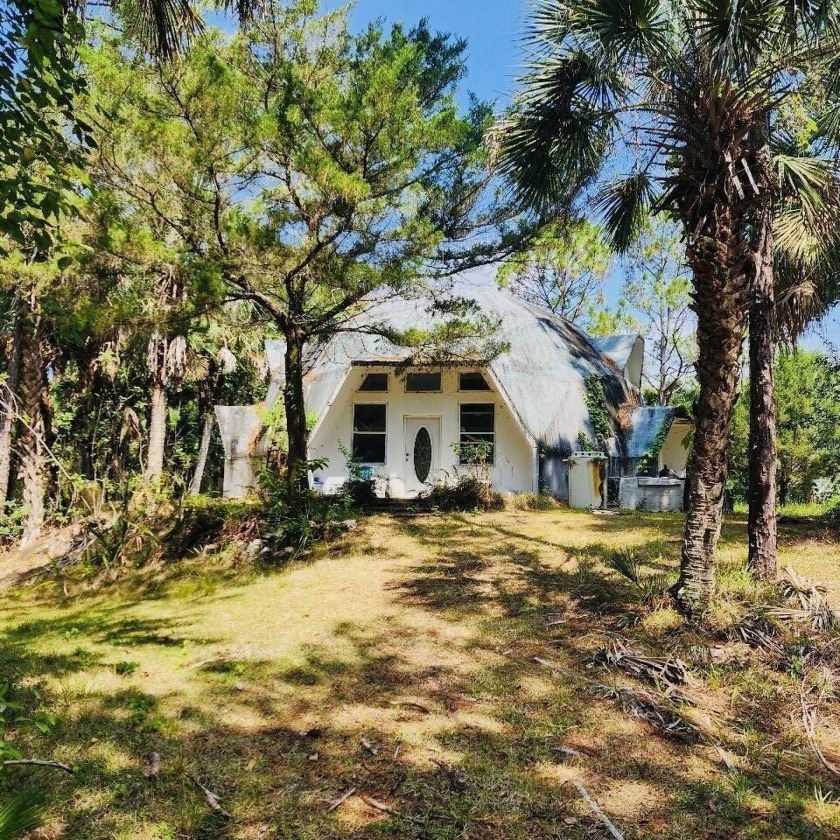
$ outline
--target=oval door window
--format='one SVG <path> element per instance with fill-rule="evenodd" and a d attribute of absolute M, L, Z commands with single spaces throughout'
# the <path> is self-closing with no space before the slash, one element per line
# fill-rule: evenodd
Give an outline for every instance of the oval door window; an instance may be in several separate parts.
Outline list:
<path fill-rule="evenodd" d="M 417 479 L 421 482 L 425 482 L 429 475 L 431 469 L 432 455 L 432 441 L 428 430 L 424 427 L 420 427 L 416 434 L 414 444 L 414 468 Z"/>

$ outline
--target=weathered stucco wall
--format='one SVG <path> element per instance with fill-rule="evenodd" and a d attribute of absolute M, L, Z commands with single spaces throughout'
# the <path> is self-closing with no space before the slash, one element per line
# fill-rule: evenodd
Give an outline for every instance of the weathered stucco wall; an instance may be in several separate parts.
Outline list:
<path fill-rule="evenodd" d="M 265 461 L 265 445 L 260 436 L 262 423 L 262 415 L 259 406 L 215 406 L 215 412 L 225 453 L 225 460 L 223 494 L 227 498 L 244 498 L 256 483 L 257 476 Z"/>
<path fill-rule="evenodd" d="M 683 493 L 684 481 L 680 479 L 670 479 L 625 477 L 620 479 L 619 500 L 619 506 L 623 509 L 668 512 L 678 512 L 683 510 Z"/>

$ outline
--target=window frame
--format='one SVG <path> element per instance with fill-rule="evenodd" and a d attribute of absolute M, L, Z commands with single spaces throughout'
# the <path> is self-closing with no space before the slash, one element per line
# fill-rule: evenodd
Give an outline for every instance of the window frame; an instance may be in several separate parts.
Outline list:
<path fill-rule="evenodd" d="M 484 394 L 493 392 L 492 386 L 483 372 L 479 370 L 473 370 L 469 371 L 458 371 L 458 390 L 462 393 L 469 393 Z M 484 384 L 485 388 L 464 388 L 462 384 L 462 378 L 466 375 L 476 375 L 480 377 Z"/>
<path fill-rule="evenodd" d="M 441 371 L 412 371 L 406 373 L 404 388 L 406 394 L 419 394 L 442 393 L 443 389 L 443 376 Z M 409 378 L 413 376 L 438 376 L 438 382 L 437 388 L 429 389 L 409 389 Z"/>
<path fill-rule="evenodd" d="M 357 392 L 365 394 L 389 393 L 390 389 L 390 376 L 388 372 L 376 371 L 371 371 L 363 374 L 361 382 L 357 389 Z M 364 387 L 366 380 L 371 376 L 385 376 L 385 389 L 369 389 Z"/>
<path fill-rule="evenodd" d="M 498 447 L 497 430 L 497 421 L 498 405 L 496 401 L 485 401 L 481 402 L 471 401 L 459 401 L 459 415 L 458 466 L 480 466 L 484 465 L 495 466 L 497 461 L 497 451 Z M 463 408 L 467 405 L 477 405 L 490 406 L 492 410 L 493 427 L 492 432 L 464 432 L 462 428 L 462 420 Z M 463 441 L 464 434 L 482 434 L 487 435 L 492 434 L 492 457 L 485 461 L 479 462 L 471 462 L 463 460 L 462 452 L 465 445 Z"/>
<path fill-rule="evenodd" d="M 388 403 L 384 402 L 352 402 L 351 429 L 351 453 L 352 457 L 362 464 L 368 466 L 387 466 L 388 444 Z M 382 407 L 384 411 L 385 427 L 384 431 L 356 431 L 356 410 L 357 406 L 371 406 Z M 368 437 L 382 437 L 384 441 L 383 461 L 374 461 L 359 459 L 356 458 L 356 448 L 355 441 L 357 435 Z"/>

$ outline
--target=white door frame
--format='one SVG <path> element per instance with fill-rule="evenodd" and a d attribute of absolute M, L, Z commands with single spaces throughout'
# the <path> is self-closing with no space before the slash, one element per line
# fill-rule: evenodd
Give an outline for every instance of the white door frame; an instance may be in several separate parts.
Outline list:
<path fill-rule="evenodd" d="M 440 455 L 441 437 L 441 414 L 404 414 L 403 421 L 404 460 L 403 478 L 406 495 L 415 496 L 424 490 L 428 484 L 435 483 L 439 476 L 441 459 Z M 426 483 L 419 482 L 415 473 L 413 456 L 414 444 L 417 432 L 424 426 L 428 429 L 432 444 L 432 457 L 430 471 Z M 410 430 L 410 424 L 416 424 L 412 432 Z"/>

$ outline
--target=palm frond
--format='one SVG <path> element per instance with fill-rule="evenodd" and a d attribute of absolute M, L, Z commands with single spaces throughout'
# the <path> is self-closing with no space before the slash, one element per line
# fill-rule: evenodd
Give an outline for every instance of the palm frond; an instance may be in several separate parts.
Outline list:
<path fill-rule="evenodd" d="M 499 139 L 498 168 L 511 184 L 522 203 L 542 211 L 571 203 L 579 192 L 599 172 L 611 136 L 617 125 L 613 104 L 623 95 L 623 82 L 614 69 L 581 52 L 573 52 L 533 66 L 525 90 L 506 119 L 494 131 Z"/>
<path fill-rule="evenodd" d="M 801 266 L 812 264 L 819 259 L 822 246 L 821 235 L 816 219 L 800 206 L 794 205 L 778 209 L 774 216 L 773 231 L 776 250 L 793 264 Z"/>
<path fill-rule="evenodd" d="M 233 12 L 237 17 L 241 23 L 246 23 L 257 17 L 265 6 L 265 0 L 218 0 L 215 4 L 217 8 L 220 8 L 227 12 Z"/>
<path fill-rule="evenodd" d="M 751 67 L 762 52 L 772 48 L 775 34 L 781 33 L 785 12 L 785 0 L 753 0 L 747 3 L 736 0 L 692 0 L 688 4 L 693 12 L 698 42 L 714 60 L 714 65 L 720 73 L 730 76 Z"/>
<path fill-rule="evenodd" d="M 126 30 L 142 44 L 151 54 L 164 59 L 171 58 L 180 52 L 187 40 L 193 35 L 200 31 L 203 25 L 200 17 L 189 0 L 113 0 L 112 4 L 124 22 Z"/>
<path fill-rule="evenodd" d="M 792 343 L 805 332 L 808 326 L 824 315 L 827 310 L 826 304 L 816 283 L 809 279 L 803 279 L 777 294 L 776 307 L 776 315 L 782 337 L 787 342 Z"/>
<path fill-rule="evenodd" d="M 812 212 L 819 210 L 822 206 L 826 197 L 837 189 L 836 179 L 829 161 L 813 156 L 801 156 L 779 153 L 773 156 L 773 163 L 778 183 L 783 195 L 794 196 L 796 200 Z"/>
<path fill-rule="evenodd" d="M 0 808 L 0 840 L 18 840 L 23 834 L 36 828 L 40 825 L 43 809 L 40 795 L 35 792 L 29 792 L 10 798 Z"/>
<path fill-rule="evenodd" d="M 648 217 L 654 196 L 654 186 L 648 175 L 641 170 L 624 179 L 608 185 L 596 199 L 595 210 L 603 215 L 605 227 L 609 233 L 616 250 L 623 252 L 633 243 Z"/>
<path fill-rule="evenodd" d="M 642 579 L 641 569 L 642 563 L 640 559 L 632 549 L 617 549 L 610 552 L 605 559 L 605 564 L 610 568 L 617 572 L 630 581 L 638 586 L 641 583 Z"/>
<path fill-rule="evenodd" d="M 667 18 L 664 13 L 664 5 L 657 0 L 600 0 L 595 3 L 588 2 L 579 4 L 585 8 L 577 21 L 579 25 L 585 25 L 604 47 L 617 53 L 623 60 L 631 56 L 647 55 L 663 48 L 667 42 Z"/>

